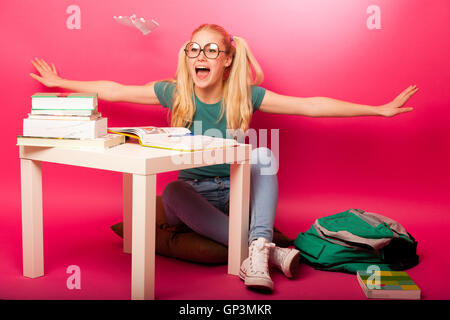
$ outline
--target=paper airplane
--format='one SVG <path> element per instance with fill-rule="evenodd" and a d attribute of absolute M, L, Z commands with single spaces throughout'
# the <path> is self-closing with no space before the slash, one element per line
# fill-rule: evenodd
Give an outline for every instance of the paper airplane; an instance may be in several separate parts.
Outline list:
<path fill-rule="evenodd" d="M 135 27 L 141 31 L 145 36 L 160 25 L 153 19 L 149 20 L 146 20 L 141 17 L 139 18 L 134 14 L 130 16 L 115 16 L 113 17 L 116 21 L 120 23 L 128 26 Z"/>

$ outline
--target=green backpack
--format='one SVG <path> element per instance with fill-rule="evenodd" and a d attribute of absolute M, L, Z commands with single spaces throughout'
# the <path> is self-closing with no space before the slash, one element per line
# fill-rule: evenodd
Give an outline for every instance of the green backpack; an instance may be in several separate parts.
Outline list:
<path fill-rule="evenodd" d="M 403 270 L 410 268 L 418 264 L 417 243 L 413 237 L 397 222 L 379 214 L 367 212 L 360 209 L 350 209 L 343 212 L 317 219 L 310 229 L 303 233 L 299 234 L 294 242 L 295 247 L 300 250 L 301 260 L 319 270 L 338 271 L 350 273 L 355 273 L 360 270 L 366 270 L 371 265 L 377 265 L 382 271 Z"/>

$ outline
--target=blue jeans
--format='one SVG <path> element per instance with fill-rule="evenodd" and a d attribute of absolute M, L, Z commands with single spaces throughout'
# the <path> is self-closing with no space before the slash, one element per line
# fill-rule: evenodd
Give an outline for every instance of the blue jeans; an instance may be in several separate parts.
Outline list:
<path fill-rule="evenodd" d="M 230 181 L 229 177 L 212 177 L 208 178 L 187 180 L 178 180 L 170 182 L 163 191 L 162 199 L 169 225 L 185 224 L 199 234 L 228 246 L 228 230 L 229 196 Z M 271 242 L 273 235 L 273 228 L 278 197 L 277 166 L 276 159 L 270 150 L 266 148 L 257 148 L 252 151 L 250 190 L 250 219 L 249 244 L 260 236 Z"/>

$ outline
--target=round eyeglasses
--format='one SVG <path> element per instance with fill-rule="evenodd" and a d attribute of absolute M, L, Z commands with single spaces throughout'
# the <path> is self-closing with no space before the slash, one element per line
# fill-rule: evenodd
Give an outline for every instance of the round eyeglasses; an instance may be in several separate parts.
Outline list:
<path fill-rule="evenodd" d="M 221 52 L 225 52 L 227 51 L 219 50 L 219 46 L 215 43 L 209 43 L 204 46 L 202 50 L 201 46 L 198 43 L 194 42 L 189 42 L 186 46 L 184 50 L 187 57 L 190 58 L 195 58 L 199 56 L 202 51 L 203 51 L 204 55 L 209 59 L 216 59 L 219 55 Z"/>

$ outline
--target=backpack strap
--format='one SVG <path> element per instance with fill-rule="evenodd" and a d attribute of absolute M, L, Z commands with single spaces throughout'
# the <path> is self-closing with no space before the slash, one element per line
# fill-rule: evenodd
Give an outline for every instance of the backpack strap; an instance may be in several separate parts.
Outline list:
<path fill-rule="evenodd" d="M 315 228 L 319 230 L 325 236 L 327 240 L 331 241 L 330 238 L 336 241 L 341 241 L 337 244 L 343 245 L 341 242 L 345 242 L 347 247 L 359 249 L 362 247 L 366 247 L 371 248 L 376 251 L 378 251 L 385 246 L 391 241 L 392 237 L 378 238 L 367 238 L 358 236 L 346 230 L 341 230 L 336 232 L 328 229 L 321 225 L 319 219 L 317 219 L 314 224 Z M 376 217 L 368 216 L 364 216 L 363 211 L 359 209 L 349 209 L 348 212 L 354 215 L 363 221 L 375 228 L 379 225 L 384 223 L 377 220 Z M 322 218 L 323 219 L 329 218 L 334 219 L 336 218 L 333 216 Z M 316 232 L 320 235 L 319 231 Z"/>
<path fill-rule="evenodd" d="M 410 236 L 406 230 L 401 224 L 394 220 L 380 214 L 369 212 L 364 212 L 363 216 L 367 218 L 375 219 L 389 226 L 390 229 L 394 232 L 394 236 L 399 237 L 397 236 L 402 235 L 407 238 L 411 239 Z"/>
<path fill-rule="evenodd" d="M 350 245 L 345 242 L 335 238 L 327 237 L 322 231 L 323 228 L 320 225 L 316 219 L 315 224 L 314 222 L 313 227 L 318 235 L 323 239 L 327 241 L 331 242 L 338 245 L 345 246 L 343 247 L 355 248 L 355 246 Z"/>
<path fill-rule="evenodd" d="M 319 236 L 321 238 L 326 241 L 345 247 L 354 249 L 373 253 L 377 255 L 380 255 L 379 249 L 375 249 L 370 245 L 362 242 L 350 241 L 347 239 L 341 237 L 342 233 L 337 237 L 330 236 L 330 235 L 326 233 L 330 233 L 329 231 L 321 226 L 317 220 L 312 226 L 316 232 Z M 324 229 L 327 232 L 323 232 Z M 347 233 L 351 235 L 348 231 Z M 347 237 L 350 238 L 352 237 Z"/>

